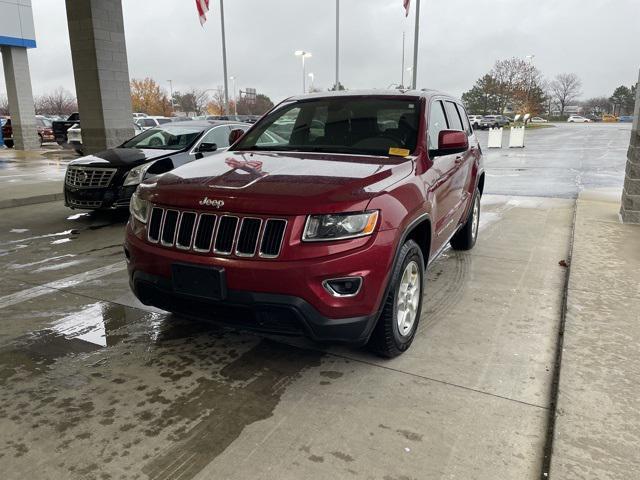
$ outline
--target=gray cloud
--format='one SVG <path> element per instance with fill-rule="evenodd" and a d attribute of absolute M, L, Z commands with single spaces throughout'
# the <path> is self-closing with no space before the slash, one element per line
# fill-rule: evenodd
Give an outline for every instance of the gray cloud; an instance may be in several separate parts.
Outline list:
<path fill-rule="evenodd" d="M 535 63 L 548 78 L 563 72 L 574 72 L 582 78 L 584 96 L 609 95 L 618 84 L 632 84 L 637 77 L 640 60 L 638 45 L 638 21 L 640 10 L 637 0 L 538 0 L 534 2 L 518 2 L 510 0 L 423 0 L 419 65 L 419 86 L 434 88 L 460 95 L 498 59 L 535 54 Z M 293 55 L 294 50 L 303 49 L 313 52 L 307 71 L 314 72 L 317 86 L 327 89 L 334 82 L 334 0 L 226 0 L 225 7 L 229 63 L 229 73 L 238 77 L 238 88 L 254 87 L 278 100 L 301 91 L 300 60 Z M 167 79 L 172 79 L 176 90 L 192 87 L 213 88 L 223 83 L 218 1 L 211 0 L 211 10 L 204 28 L 199 25 L 193 0 L 123 0 L 130 73 L 132 77 L 152 76 L 167 89 Z M 407 32 L 407 62 L 412 56 L 413 17 L 404 18 L 401 0 L 342 0 L 341 82 L 350 88 L 383 88 L 400 81 L 402 30 Z M 74 87 L 64 4 L 63 0 L 32 0 L 38 47 L 29 52 L 34 93 L 42 93 L 61 85 L 73 91 Z M 0 91 L 4 91 L 4 82 L 0 79 Z"/>

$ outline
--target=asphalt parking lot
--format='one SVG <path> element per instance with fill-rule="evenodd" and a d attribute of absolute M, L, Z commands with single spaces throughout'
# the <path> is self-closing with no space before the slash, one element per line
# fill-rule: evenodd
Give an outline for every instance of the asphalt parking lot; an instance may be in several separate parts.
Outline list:
<path fill-rule="evenodd" d="M 121 246 L 126 215 L 86 213 L 65 209 L 59 201 L 2 209 L 0 219 L 0 320 L 0 452 L 4 478 L 302 479 L 351 478 L 395 480 L 434 478 L 485 479 L 538 479 L 541 475 L 566 270 L 557 263 L 568 257 L 576 193 L 587 186 L 620 187 L 631 126 L 614 124 L 565 125 L 527 132 L 526 149 L 485 150 L 487 179 L 478 245 L 468 253 L 447 251 L 431 266 L 419 333 L 409 353 L 389 362 L 361 350 L 314 344 L 303 339 L 255 335 L 171 315 L 140 305 L 129 291 Z M 480 132 L 481 142 L 486 145 L 486 132 Z"/>

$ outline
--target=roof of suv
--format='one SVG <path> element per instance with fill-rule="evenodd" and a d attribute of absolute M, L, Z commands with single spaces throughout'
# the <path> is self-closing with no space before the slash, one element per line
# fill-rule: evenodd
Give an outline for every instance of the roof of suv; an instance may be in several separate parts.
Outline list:
<path fill-rule="evenodd" d="M 298 100 L 340 97 L 378 96 L 381 97 L 414 97 L 429 98 L 436 95 L 441 95 L 451 97 L 449 94 L 435 90 L 428 89 L 418 90 L 401 90 L 395 89 L 391 90 L 381 89 L 371 89 L 369 90 L 348 90 L 324 92 L 314 93 L 289 97 L 287 100 Z"/>

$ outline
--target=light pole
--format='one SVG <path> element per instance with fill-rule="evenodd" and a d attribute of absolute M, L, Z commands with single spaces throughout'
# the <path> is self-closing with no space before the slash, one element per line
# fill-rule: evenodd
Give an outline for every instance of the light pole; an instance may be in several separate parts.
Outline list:
<path fill-rule="evenodd" d="M 306 72 L 305 59 L 313 56 L 310 52 L 299 50 L 294 52 L 295 55 L 301 57 L 302 61 L 302 78 L 303 94 L 306 93 Z"/>
<path fill-rule="evenodd" d="M 234 105 L 234 115 L 237 115 L 237 102 L 236 83 L 236 77 L 234 76 L 229 76 L 232 81 L 232 89 Z"/>
<path fill-rule="evenodd" d="M 315 76 L 314 78 L 314 73 L 309 73 L 308 76 L 310 79 L 310 85 L 309 92 L 313 91 L 314 87 L 314 82 Z"/>
<path fill-rule="evenodd" d="M 173 91 L 172 84 L 172 80 L 170 79 L 166 81 L 168 81 L 170 88 L 170 96 L 171 112 L 173 113 L 174 106 Z"/>

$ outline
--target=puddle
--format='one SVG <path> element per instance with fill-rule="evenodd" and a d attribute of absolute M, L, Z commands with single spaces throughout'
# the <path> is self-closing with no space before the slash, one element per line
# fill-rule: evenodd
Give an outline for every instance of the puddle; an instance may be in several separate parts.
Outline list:
<path fill-rule="evenodd" d="M 83 217 L 88 216 L 89 216 L 89 213 L 87 212 L 85 213 L 80 213 L 71 215 L 67 217 L 67 220 L 76 220 Z"/>
<path fill-rule="evenodd" d="M 69 238 L 63 238 L 65 239 L 61 239 L 53 241 L 50 243 L 53 245 L 61 244 L 71 242 L 71 239 Z"/>
<path fill-rule="evenodd" d="M 49 271 L 54 271 L 61 270 L 77 265 L 84 263 L 89 260 L 85 259 L 81 259 L 77 260 L 74 260 L 57 264 L 44 266 L 32 271 L 31 273 L 39 273 Z"/>

